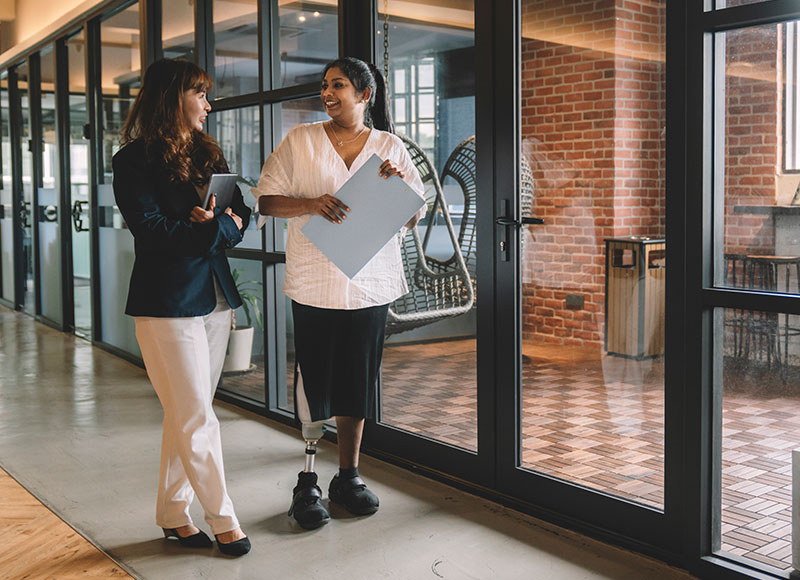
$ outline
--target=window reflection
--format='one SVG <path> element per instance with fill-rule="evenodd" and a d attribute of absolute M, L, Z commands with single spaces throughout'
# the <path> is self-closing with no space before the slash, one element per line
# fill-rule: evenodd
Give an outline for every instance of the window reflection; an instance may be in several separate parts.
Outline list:
<path fill-rule="evenodd" d="M 251 206 L 253 199 L 250 192 L 250 188 L 256 186 L 260 173 L 261 168 L 260 149 L 260 123 L 258 106 L 251 106 L 238 109 L 228 110 L 213 113 L 215 124 L 215 136 L 228 163 L 230 171 L 239 175 L 239 186 L 241 190 L 246 204 Z M 254 212 L 239 248 L 253 248 L 262 249 L 262 231 L 256 230 L 257 216 Z"/>
<path fill-rule="evenodd" d="M 273 82 L 276 88 L 319 81 L 324 65 L 338 55 L 338 2 L 334 0 L 319 0 L 314 2 L 292 1 L 278 3 L 279 39 L 276 45 L 277 52 L 274 56 Z"/>
<path fill-rule="evenodd" d="M 800 414 L 800 399 L 796 387 L 800 379 L 800 359 L 796 351 L 784 359 L 784 341 L 788 335 L 797 335 L 800 330 L 800 317 L 768 312 L 719 309 L 715 312 L 715 335 L 724 337 L 715 355 L 717 373 L 715 379 L 721 399 L 716 402 L 722 409 L 716 448 L 720 456 L 721 473 L 717 474 L 721 494 L 714 542 L 724 551 L 788 572 L 792 569 L 791 539 L 792 503 L 792 450 L 800 447 L 800 438 L 795 421 Z"/>
<path fill-rule="evenodd" d="M 467 204 L 466 199 L 474 201 L 475 137 L 474 2 L 405 2 L 390 0 L 379 4 L 379 18 L 375 41 L 380 53 L 377 64 L 387 80 L 396 132 L 410 139 L 407 148 L 414 152 L 421 174 L 432 175 L 434 168 L 442 180 L 438 185 L 432 177 L 425 184 L 429 206 L 444 207 L 452 217 L 453 231 L 442 217 L 442 208 L 430 213 L 418 228 L 419 239 L 424 239 L 422 256 L 413 247 L 412 232 L 404 240 L 403 259 L 406 272 L 421 271 L 453 274 L 461 287 L 475 280 L 475 204 Z M 391 304 L 383 362 L 380 421 L 393 427 L 470 450 L 477 450 L 476 312 L 465 301 L 444 309 L 434 318 L 429 315 L 440 301 L 432 288 L 416 277 L 408 280 L 410 293 Z M 469 262 L 462 267 L 454 258 L 458 251 Z M 441 200 L 437 196 L 439 185 L 443 193 Z M 455 178 L 457 163 L 460 180 Z M 412 319 L 426 320 L 418 325 Z"/>
<path fill-rule="evenodd" d="M 214 85 L 213 94 L 214 98 L 233 96 L 257 92 L 259 88 L 257 0 L 214 0 L 212 9 L 214 25 Z"/>
<path fill-rule="evenodd" d="M 161 2 L 162 18 L 162 42 L 163 54 L 165 58 L 183 58 L 190 61 L 195 61 L 194 47 L 195 43 L 195 32 L 194 0 L 170 0 Z"/>

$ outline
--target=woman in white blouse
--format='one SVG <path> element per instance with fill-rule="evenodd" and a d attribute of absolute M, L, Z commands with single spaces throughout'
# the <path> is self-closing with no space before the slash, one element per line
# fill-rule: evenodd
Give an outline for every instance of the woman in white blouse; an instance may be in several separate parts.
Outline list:
<path fill-rule="evenodd" d="M 323 74 L 320 97 L 331 120 L 295 126 L 265 162 L 257 187 L 253 189 L 261 216 L 289 218 L 284 293 L 292 299 L 298 372 L 295 390 L 295 412 L 304 425 L 335 417 L 338 437 L 339 470 L 329 486 L 329 498 L 359 516 L 376 512 L 380 501 L 358 475 L 359 451 L 365 418 L 374 418 L 376 385 L 380 370 L 388 305 L 408 291 L 402 267 L 399 235 L 394 238 L 351 280 L 305 237 L 300 229 L 315 214 L 337 224 L 346 219 L 349 208 L 332 195 L 375 153 L 384 160 L 378 173 L 385 178 L 397 174 L 421 195 L 423 184 L 401 140 L 393 132 L 384 79 L 373 65 L 348 57 L 328 63 Z M 318 528 L 329 520 L 313 468 L 300 473 L 289 513 L 306 529 Z M 425 213 L 425 206 L 405 226 L 412 227 Z"/>

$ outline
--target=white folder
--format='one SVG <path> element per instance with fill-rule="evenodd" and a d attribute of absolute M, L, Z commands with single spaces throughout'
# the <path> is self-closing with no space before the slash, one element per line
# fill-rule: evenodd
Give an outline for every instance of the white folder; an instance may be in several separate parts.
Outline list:
<path fill-rule="evenodd" d="M 422 197 L 395 174 L 386 179 L 379 175 L 379 168 L 383 161 L 378 155 L 373 154 L 356 173 L 345 182 L 335 195 L 350 208 L 341 224 L 332 223 L 320 215 L 313 215 L 301 230 L 330 260 L 350 278 L 354 277 L 419 210 L 425 203 Z"/>

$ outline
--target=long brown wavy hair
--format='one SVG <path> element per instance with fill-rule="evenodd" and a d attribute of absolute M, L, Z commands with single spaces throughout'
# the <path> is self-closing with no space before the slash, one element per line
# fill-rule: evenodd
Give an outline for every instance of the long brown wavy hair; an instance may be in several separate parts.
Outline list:
<path fill-rule="evenodd" d="M 212 173 L 228 171 L 221 148 L 211 136 L 190 126 L 186 121 L 182 104 L 184 93 L 193 89 L 199 92 L 208 92 L 214 84 L 208 73 L 191 62 L 179 59 L 161 59 L 151 64 L 146 70 L 141 88 L 133 103 L 121 133 L 121 142 L 123 146 L 137 139 L 143 139 L 148 158 L 162 164 L 172 182 L 191 182 L 201 186 L 208 182 Z"/>

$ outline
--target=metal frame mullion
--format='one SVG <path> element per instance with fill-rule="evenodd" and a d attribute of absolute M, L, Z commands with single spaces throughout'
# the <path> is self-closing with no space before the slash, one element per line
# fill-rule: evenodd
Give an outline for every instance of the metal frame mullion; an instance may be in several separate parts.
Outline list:
<path fill-rule="evenodd" d="M 212 0 L 195 0 L 194 4 L 195 26 L 195 61 L 197 65 L 205 70 L 214 78 L 214 54 L 212 8 Z"/>
<path fill-rule="evenodd" d="M 761 2 L 704 12 L 697 15 L 704 31 L 709 32 L 719 32 L 736 28 L 749 27 L 800 18 L 800 7 L 796 0 L 770 0 Z"/>
<path fill-rule="evenodd" d="M 147 67 L 155 61 L 163 57 L 162 38 L 162 0 L 139 0 L 140 14 L 140 26 L 141 68 L 142 74 L 146 71 Z"/>
<path fill-rule="evenodd" d="M 376 31 L 378 12 L 375 0 L 339 0 L 339 56 L 352 56 L 368 62 L 374 62 L 375 52 L 374 31 Z"/>
<path fill-rule="evenodd" d="M 494 219 L 516 211 L 519 145 L 520 139 L 520 97 L 518 81 L 521 64 L 519 45 L 521 18 L 518 1 L 492 7 L 480 2 L 477 6 L 476 22 L 495 22 L 481 45 L 476 38 L 476 64 L 479 69 L 491 67 L 493 79 L 476 83 L 476 123 L 477 189 L 494 194 L 477 197 L 477 239 L 484 241 L 477 246 L 478 293 L 484 306 L 478 308 L 477 323 L 478 357 L 479 449 L 494 456 L 493 482 L 504 492 L 512 491 L 506 487 L 511 483 L 507 475 L 515 471 L 520 462 L 519 444 L 521 403 L 520 334 L 520 300 L 517 245 L 509 241 L 515 234 L 510 227 L 495 226 Z M 481 102 L 492 103 L 489 115 L 479 114 Z M 506 249 L 500 250 L 501 242 Z"/>
<path fill-rule="evenodd" d="M 70 150 L 69 81 L 67 38 L 71 35 L 67 34 L 56 40 L 54 49 L 55 53 L 56 73 L 54 91 L 56 102 L 56 157 L 58 161 L 57 176 L 58 195 L 60 211 L 58 217 L 61 248 L 62 277 L 62 329 L 74 331 L 74 293 L 73 276 L 74 268 L 72 252 L 72 232 L 70 184 Z"/>
<path fill-rule="evenodd" d="M 22 186 L 22 141 L 21 136 L 22 126 L 21 99 L 18 85 L 17 68 L 18 64 L 9 70 L 9 121 L 11 156 L 12 182 L 12 213 L 13 233 L 14 271 L 14 310 L 22 310 L 24 305 L 25 264 L 22 258 L 23 240 L 21 219 L 22 199 L 23 195 Z"/>
<path fill-rule="evenodd" d="M 98 215 L 98 187 L 102 180 L 102 108 L 100 16 L 86 23 L 86 46 L 85 55 L 87 113 L 90 137 L 89 150 L 89 188 L 90 242 L 90 271 L 92 302 L 91 311 L 92 343 L 102 342 L 101 294 L 99 277 L 100 267 Z"/>
<path fill-rule="evenodd" d="M 28 146 L 31 153 L 31 222 L 33 244 L 32 251 L 32 260 L 34 287 L 34 312 L 37 317 L 42 317 L 42 307 L 40 261 L 39 251 L 40 247 L 40 237 L 38 216 L 39 198 L 39 189 L 42 182 L 42 132 L 41 93 L 41 65 L 40 52 L 35 52 L 28 57 L 29 80 L 28 85 L 28 97 L 30 137 Z"/>

